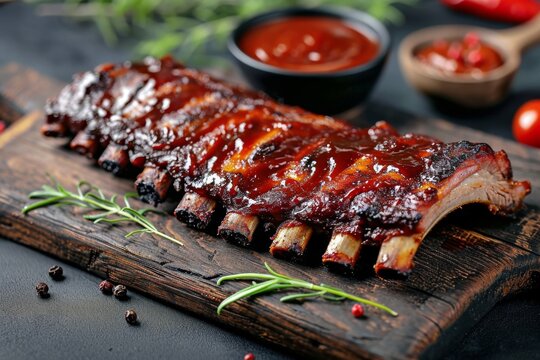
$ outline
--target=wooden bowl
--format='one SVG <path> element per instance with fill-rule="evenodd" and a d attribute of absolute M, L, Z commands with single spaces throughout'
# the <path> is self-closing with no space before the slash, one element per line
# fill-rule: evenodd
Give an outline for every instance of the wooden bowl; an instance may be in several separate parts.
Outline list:
<path fill-rule="evenodd" d="M 405 77 L 412 86 L 428 96 L 445 99 L 462 106 L 470 108 L 479 108 L 492 106 L 503 100 L 507 94 L 515 74 L 519 68 L 521 61 L 521 53 L 527 48 L 540 41 L 540 17 L 525 24 L 508 30 L 496 31 L 478 27 L 453 25 L 426 28 L 411 34 L 404 39 L 400 45 L 399 54 L 400 63 Z M 438 39 L 454 39 L 463 38 L 468 32 L 476 32 L 482 40 L 500 53 L 504 61 L 503 65 L 498 68 L 488 72 L 480 78 L 473 77 L 468 74 L 447 74 L 419 61 L 415 55 L 420 48 Z"/>

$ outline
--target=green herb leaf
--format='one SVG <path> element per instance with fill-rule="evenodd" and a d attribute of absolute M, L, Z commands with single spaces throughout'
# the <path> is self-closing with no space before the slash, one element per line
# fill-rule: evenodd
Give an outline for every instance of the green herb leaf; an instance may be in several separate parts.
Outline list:
<path fill-rule="evenodd" d="M 95 23 L 107 44 L 114 46 L 122 39 L 128 36 L 134 37 L 137 42 L 134 47 L 137 54 L 141 56 L 162 56 L 168 53 L 173 53 L 189 64 L 200 64 L 216 63 L 219 56 L 213 56 L 224 52 L 225 40 L 238 21 L 262 12 L 285 7 L 312 7 L 328 5 L 333 6 L 346 6 L 365 11 L 382 20 L 397 23 L 403 21 L 403 16 L 397 5 L 414 5 L 419 0 L 248 0 L 181 0 L 91 0 L 85 1 L 69 0 L 64 3 L 54 0 L 25 0 L 38 6 L 38 13 L 42 15 L 69 17 L 81 21 L 91 21 Z"/>
<path fill-rule="evenodd" d="M 323 284 L 317 285 L 304 280 L 294 278 L 281 274 L 274 270 L 266 263 L 264 265 L 268 273 L 242 273 L 224 276 L 217 280 L 217 285 L 221 285 L 224 281 L 242 281 L 251 280 L 253 283 L 228 297 L 220 303 L 217 310 L 218 314 L 227 306 L 235 302 L 245 298 L 267 294 L 282 290 L 304 290 L 304 291 L 281 297 L 279 301 L 286 302 L 304 300 L 310 298 L 320 298 L 331 301 L 342 301 L 347 299 L 377 308 L 386 312 L 393 316 L 398 316 L 397 312 L 386 306 L 377 302 L 353 295 L 334 287 Z"/>
<path fill-rule="evenodd" d="M 23 215 L 37 209 L 50 206 L 73 206 L 91 209 L 98 212 L 96 213 L 82 215 L 84 219 L 91 221 L 97 224 L 102 222 L 111 224 L 115 224 L 125 222 L 135 223 L 142 228 L 130 232 L 124 236 L 129 237 L 137 234 L 146 233 L 155 235 L 166 239 L 180 245 L 184 245 L 180 241 L 158 230 L 145 216 L 146 213 L 151 212 L 163 214 L 163 212 L 148 208 L 136 209 L 132 208 L 128 199 L 137 197 L 136 193 L 126 193 L 123 197 L 124 206 L 120 205 L 116 200 L 118 196 L 114 195 L 108 200 L 100 189 L 85 181 L 80 181 L 77 186 L 77 192 L 75 193 L 68 191 L 60 184 L 56 183 L 56 188 L 46 185 L 40 190 L 29 193 L 29 199 L 41 199 L 41 200 L 25 206 L 22 210 Z"/>

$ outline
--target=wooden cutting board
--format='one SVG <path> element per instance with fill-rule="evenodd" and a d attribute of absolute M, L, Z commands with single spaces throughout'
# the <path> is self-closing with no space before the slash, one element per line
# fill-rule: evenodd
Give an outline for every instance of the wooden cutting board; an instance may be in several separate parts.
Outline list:
<path fill-rule="evenodd" d="M 527 199 L 528 207 L 512 219 L 495 218 L 479 208 L 465 210 L 439 224 L 424 241 L 416 257 L 416 268 L 407 280 L 388 280 L 376 278 L 370 270 L 370 258 L 362 258 L 367 272 L 355 279 L 330 273 L 318 265 L 298 265 L 272 258 L 267 251 L 241 248 L 210 235 L 187 228 L 172 216 L 154 218 L 155 222 L 185 243 L 183 247 L 147 235 L 126 239 L 122 235 L 133 228 L 96 225 L 82 219 L 78 210 L 65 208 L 42 208 L 26 216 L 21 214 L 22 207 L 28 203 L 27 194 L 48 182 L 48 173 L 64 184 L 73 186 L 79 179 L 89 180 L 104 189 L 107 194 L 132 191 L 133 180 L 116 178 L 98 168 L 88 160 L 65 149 L 65 140 L 46 139 L 40 135 L 38 129 L 43 117 L 41 110 L 46 98 L 56 94 L 62 84 L 16 64 L 0 69 L 0 118 L 15 122 L 0 138 L 0 235 L 65 260 L 102 277 L 126 284 L 131 288 L 177 307 L 298 354 L 316 358 L 435 358 L 444 353 L 497 302 L 510 293 L 532 286 L 540 287 L 540 151 L 523 147 L 515 143 L 438 120 L 418 119 L 376 104 L 370 104 L 355 121 L 362 126 L 385 117 L 403 131 L 422 132 L 448 141 L 464 139 L 489 143 L 496 149 L 503 148 L 510 154 L 516 179 L 531 179 L 534 191 Z M 239 272 L 262 272 L 265 260 L 279 271 L 317 283 L 325 283 L 383 303 L 398 311 L 398 318 L 368 307 L 365 319 L 355 319 L 350 315 L 351 302 L 335 303 L 318 300 L 297 304 L 281 304 L 277 295 L 235 303 L 217 317 L 216 308 L 221 300 L 240 288 L 240 284 L 229 284 L 219 287 L 214 283 L 219 276 Z M 165 209 L 172 209 L 173 202 L 164 205 Z"/>

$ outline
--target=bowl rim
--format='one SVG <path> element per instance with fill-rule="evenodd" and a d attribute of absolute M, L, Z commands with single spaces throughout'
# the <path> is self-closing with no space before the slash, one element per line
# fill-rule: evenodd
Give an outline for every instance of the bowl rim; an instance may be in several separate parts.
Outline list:
<path fill-rule="evenodd" d="M 322 78 L 330 78 L 338 76 L 345 76 L 354 75 L 375 68 L 379 63 L 385 59 L 388 54 L 391 45 L 391 41 L 389 33 L 384 24 L 372 16 L 365 12 L 342 6 L 319 6 L 317 7 L 288 7 L 269 11 L 261 13 L 241 21 L 231 33 L 227 43 L 229 51 L 234 58 L 248 66 L 257 70 L 277 75 L 290 76 L 309 78 L 317 77 Z M 238 45 L 238 41 L 243 34 L 254 26 L 265 22 L 277 19 L 290 17 L 298 15 L 305 16 L 326 16 L 340 19 L 365 26 L 374 33 L 379 43 L 379 50 L 377 55 L 372 59 L 366 63 L 342 70 L 317 72 L 303 72 L 285 69 L 279 67 L 266 64 L 251 57 L 244 52 Z"/>

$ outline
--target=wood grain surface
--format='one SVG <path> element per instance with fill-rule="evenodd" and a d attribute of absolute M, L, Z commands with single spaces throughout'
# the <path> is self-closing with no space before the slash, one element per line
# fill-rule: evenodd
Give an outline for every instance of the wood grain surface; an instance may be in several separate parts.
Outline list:
<path fill-rule="evenodd" d="M 438 120 L 418 119 L 377 104 L 370 104 L 354 122 L 361 124 L 384 118 L 405 131 L 422 132 L 448 141 L 462 139 L 490 143 L 495 149 L 504 148 L 511 158 L 516 178 L 532 180 L 533 192 L 527 200 L 528 207 L 511 219 L 495 218 L 482 208 L 473 206 L 447 218 L 429 234 L 416 255 L 416 268 L 407 280 L 389 280 L 376 278 L 370 268 L 370 253 L 361 259 L 366 271 L 361 276 L 353 278 L 331 274 L 318 265 L 298 265 L 272 258 L 267 251 L 236 247 L 212 235 L 187 228 L 172 216 L 151 218 L 159 227 L 164 228 L 185 243 L 185 248 L 147 235 L 127 239 L 122 235 L 133 229 L 129 226 L 115 227 L 83 221 L 80 210 L 65 208 L 40 209 L 26 216 L 21 214 L 22 207 L 28 203 L 27 194 L 48 182 L 48 173 L 68 186 L 82 179 L 91 181 L 105 190 L 107 194 L 132 191 L 133 180 L 112 177 L 89 160 L 65 149 L 66 140 L 43 139 L 38 130 L 43 116 L 41 112 L 45 99 L 56 94 L 61 84 L 17 65 L 10 65 L 0 70 L 0 116 L 14 123 L 0 138 L 0 235 L 73 263 L 95 274 L 122 283 L 162 301 L 301 355 L 316 358 L 436 358 L 446 351 L 497 302 L 509 293 L 533 286 L 539 287 L 540 261 L 540 151 L 526 148 L 515 143 Z M 215 310 L 221 300 L 240 288 L 240 284 L 229 284 L 219 287 L 214 283 L 219 276 L 233 273 L 262 271 L 265 260 L 279 271 L 317 283 L 325 283 L 386 304 L 400 313 L 396 318 L 368 307 L 366 319 L 354 319 L 350 313 L 351 302 L 337 304 L 320 300 L 288 305 L 279 302 L 279 295 L 234 303 L 218 317 Z M 161 207 L 170 211 L 176 204 L 169 202 Z"/>

